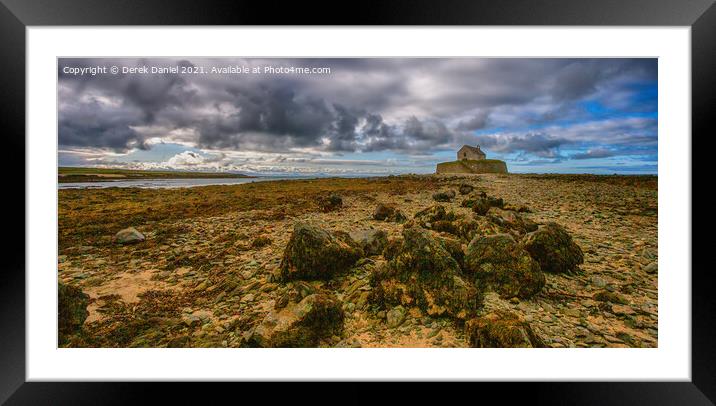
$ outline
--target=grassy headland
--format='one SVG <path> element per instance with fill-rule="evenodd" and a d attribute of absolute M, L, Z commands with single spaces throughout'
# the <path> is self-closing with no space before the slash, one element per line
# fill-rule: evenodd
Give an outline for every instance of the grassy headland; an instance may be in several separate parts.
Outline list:
<path fill-rule="evenodd" d="M 437 166 L 437 174 L 461 173 L 468 174 L 491 173 L 506 173 L 508 172 L 506 164 L 504 161 L 493 159 L 485 159 L 481 160 L 462 160 L 438 163 Z"/>

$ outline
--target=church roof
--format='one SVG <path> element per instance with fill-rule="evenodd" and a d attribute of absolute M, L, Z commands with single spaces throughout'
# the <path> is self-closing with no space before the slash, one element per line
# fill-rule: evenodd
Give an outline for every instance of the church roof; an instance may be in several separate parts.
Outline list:
<path fill-rule="evenodd" d="M 468 145 L 462 145 L 464 146 L 460 148 L 461 150 L 465 148 L 467 148 L 473 151 L 474 152 L 476 152 L 484 154 L 484 152 L 480 149 L 479 145 L 475 147 Z"/>

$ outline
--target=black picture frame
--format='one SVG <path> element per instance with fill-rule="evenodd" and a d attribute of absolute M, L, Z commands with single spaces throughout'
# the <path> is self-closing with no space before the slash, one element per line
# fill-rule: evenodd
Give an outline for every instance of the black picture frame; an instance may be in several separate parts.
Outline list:
<path fill-rule="evenodd" d="M 199 390 L 194 384 L 64 383 L 30 383 L 25 381 L 25 225 L 18 213 L 27 215 L 25 195 L 25 40 L 27 26 L 168 25 L 450 25 L 691 26 L 692 90 L 692 185 L 698 185 L 695 175 L 708 172 L 704 160 L 697 160 L 698 148 L 693 148 L 694 143 L 708 136 L 708 119 L 716 105 L 716 9 L 713 0 L 607 0 L 515 0 L 483 1 L 457 0 L 428 2 L 423 0 L 343 2 L 313 1 L 292 1 L 280 3 L 267 1 L 107 0 L 100 2 L 88 0 L 0 0 L 0 96 L 0 129 L 8 146 L 9 168 L 23 168 L 23 178 L 14 173 L 9 178 L 12 190 L 5 198 L 6 218 L 17 221 L 11 232 L 7 230 L 0 286 L 0 401 L 9 404 L 131 404 L 151 401 L 150 391 L 163 396 L 161 403 L 171 403 L 173 397 L 183 404 L 195 399 L 206 405 L 227 392 L 237 394 L 235 386 Z M 636 405 L 713 404 L 716 397 L 716 329 L 713 322 L 716 312 L 711 271 L 701 265 L 703 247 L 710 239 L 699 240 L 690 236 L 693 242 L 692 255 L 692 373 L 690 382 L 536 383 L 481 383 L 473 386 L 434 390 L 427 387 L 393 389 L 381 395 L 356 383 L 338 384 L 330 389 L 340 395 L 340 400 L 308 383 L 281 391 L 267 391 L 263 385 L 256 388 L 273 402 L 302 398 L 314 402 L 364 403 L 378 401 L 407 403 L 411 397 L 444 403 L 474 396 L 475 402 L 486 401 L 492 397 L 535 403 L 560 404 L 619 404 Z M 692 214 L 702 200 L 695 199 L 698 190 L 692 189 Z M 698 221 L 691 230 L 708 227 L 706 222 Z"/>

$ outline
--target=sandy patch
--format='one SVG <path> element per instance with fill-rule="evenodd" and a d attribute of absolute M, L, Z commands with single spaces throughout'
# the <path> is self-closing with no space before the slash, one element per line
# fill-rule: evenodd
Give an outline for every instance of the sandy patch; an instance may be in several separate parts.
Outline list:
<path fill-rule="evenodd" d="M 96 299 L 108 295 L 119 295 L 122 301 L 126 303 L 135 303 L 139 302 L 139 295 L 150 290 L 159 290 L 172 289 L 166 282 L 155 280 L 151 280 L 152 276 L 159 271 L 155 269 L 149 269 L 137 272 L 127 272 L 117 275 L 116 279 L 113 279 L 100 286 L 88 287 L 84 290 L 91 298 Z M 101 300 L 96 300 L 88 306 L 89 315 L 85 323 L 90 323 L 102 319 L 103 315 L 97 311 L 105 302 Z"/>

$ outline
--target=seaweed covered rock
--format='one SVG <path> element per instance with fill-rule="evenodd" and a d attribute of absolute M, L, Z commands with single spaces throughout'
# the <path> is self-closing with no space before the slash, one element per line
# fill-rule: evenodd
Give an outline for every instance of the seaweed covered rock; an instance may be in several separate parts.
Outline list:
<path fill-rule="evenodd" d="M 475 200 L 474 200 L 469 207 L 471 207 L 474 213 L 478 215 L 482 216 L 486 215 L 489 210 L 491 206 L 489 202 L 486 198 L 479 198 Z"/>
<path fill-rule="evenodd" d="M 505 210 L 511 211 L 515 211 L 519 213 L 531 213 L 532 211 L 530 208 L 524 205 L 508 204 L 507 204 L 502 207 Z"/>
<path fill-rule="evenodd" d="M 58 332 L 60 343 L 65 342 L 69 336 L 79 331 L 89 314 L 87 308 L 89 301 L 89 296 L 83 292 L 80 288 L 73 286 L 60 283 L 58 285 Z"/>
<path fill-rule="evenodd" d="M 251 243 L 251 247 L 254 248 L 261 248 L 269 245 L 273 242 L 272 241 L 270 237 L 263 235 L 261 235 L 254 238 Z"/>
<path fill-rule="evenodd" d="M 469 197 L 462 200 L 461 205 L 462 207 L 471 208 L 477 199 L 478 198 L 473 197 Z"/>
<path fill-rule="evenodd" d="M 462 201 L 461 206 L 464 207 L 470 208 L 477 214 L 481 216 L 486 215 L 491 207 L 501 208 L 504 206 L 504 202 L 502 198 L 498 198 L 490 197 L 483 192 L 477 196 L 470 197 Z"/>
<path fill-rule="evenodd" d="M 440 202 L 449 202 L 453 200 L 451 199 L 454 199 L 456 195 L 454 191 L 450 190 L 451 191 L 443 192 L 438 192 L 432 195 L 433 200 Z"/>
<path fill-rule="evenodd" d="M 457 229 L 457 236 L 469 243 L 478 235 L 489 235 L 505 233 L 505 229 L 482 216 L 477 216 L 473 219 L 461 219 L 455 222 L 455 225 Z"/>
<path fill-rule="evenodd" d="M 327 196 L 320 197 L 318 200 L 318 205 L 321 211 L 325 212 L 329 212 L 339 210 L 343 205 L 343 200 L 341 196 L 335 193 L 332 193 Z"/>
<path fill-rule="evenodd" d="M 406 309 L 402 306 L 397 306 L 390 310 L 386 314 L 386 321 L 389 328 L 394 328 L 398 327 L 402 324 L 406 317 L 407 313 Z"/>
<path fill-rule="evenodd" d="M 417 223 L 424 227 L 429 224 L 439 221 L 453 221 L 457 219 L 457 217 L 452 211 L 448 212 L 443 205 L 433 205 L 416 213 L 414 217 Z"/>
<path fill-rule="evenodd" d="M 363 249 L 365 255 L 372 256 L 382 254 L 388 243 L 387 234 L 384 230 L 368 229 L 370 230 L 362 230 L 354 231 L 349 234 L 352 239 Z"/>
<path fill-rule="evenodd" d="M 522 216 L 516 212 L 504 210 L 492 205 L 487 214 L 489 220 L 505 228 L 512 230 L 521 235 L 534 231 L 538 229 L 538 225 L 532 221 Z"/>
<path fill-rule="evenodd" d="M 402 249 L 403 242 L 403 238 L 393 238 L 389 239 L 385 248 L 384 247 L 383 255 L 386 260 L 390 260 L 397 256 Z"/>
<path fill-rule="evenodd" d="M 462 239 L 468 242 L 472 240 L 473 237 L 479 233 L 479 223 L 472 219 L 459 219 L 455 224 L 457 231 L 457 236 Z"/>
<path fill-rule="evenodd" d="M 485 236 L 478 236 L 469 244 L 465 254 L 465 269 L 473 273 L 477 281 L 490 285 L 503 297 L 509 298 L 514 297 L 527 298 L 537 293 L 544 287 L 546 280 L 544 275 L 541 271 L 539 265 L 510 234 L 496 234 Z"/>
<path fill-rule="evenodd" d="M 343 279 L 341 285 L 335 289 L 342 293 L 343 307 L 347 312 L 351 313 L 355 310 L 363 310 L 368 305 L 371 287 L 369 286 L 370 276 L 376 269 L 376 263 L 372 259 L 366 258 L 359 261 L 352 270 L 349 276 Z"/>
<path fill-rule="evenodd" d="M 300 222 L 295 224 L 293 232 L 285 249 L 279 270 L 281 278 L 285 280 L 306 279 L 306 280 L 327 279 L 350 268 L 354 263 L 365 254 L 347 235 L 339 237 L 319 227 L 305 223 Z"/>
<path fill-rule="evenodd" d="M 140 232 L 133 227 L 129 227 L 124 229 L 117 232 L 114 238 L 114 241 L 120 244 L 132 244 L 141 242 L 145 240 L 145 236 Z"/>
<path fill-rule="evenodd" d="M 406 218 L 402 212 L 393 204 L 388 204 L 380 203 L 376 208 L 373 215 L 373 219 L 381 221 L 388 221 L 400 223 L 404 222 Z"/>
<path fill-rule="evenodd" d="M 459 231 L 455 221 L 459 218 L 454 212 L 446 210 L 444 206 L 440 205 L 433 205 L 416 213 L 414 217 L 415 223 L 421 227 L 439 232 L 445 232 L 456 235 L 459 235 Z"/>
<path fill-rule="evenodd" d="M 464 258 L 465 256 L 463 246 L 460 240 L 454 238 L 444 237 L 438 237 L 438 239 L 447 251 L 457 262 L 461 269 L 464 268 Z"/>
<path fill-rule="evenodd" d="M 478 318 L 472 319 L 466 322 L 465 327 L 465 332 L 469 345 L 474 348 L 539 348 L 546 347 L 543 341 L 532 329 L 529 324 L 521 320 L 514 314 L 504 311 L 497 311 Z"/>
<path fill-rule="evenodd" d="M 464 183 L 462 183 L 459 187 L 459 193 L 462 195 L 467 195 L 471 193 L 474 189 L 474 187 L 472 185 Z"/>
<path fill-rule="evenodd" d="M 507 229 L 487 218 L 483 216 L 475 216 L 472 218 L 466 218 L 447 211 L 441 206 L 432 206 L 416 214 L 413 224 L 438 232 L 451 234 L 463 240 L 468 243 L 477 235 L 488 235 L 508 232 Z"/>
<path fill-rule="evenodd" d="M 342 308 L 342 304 L 334 295 L 323 293 L 316 293 L 307 296 L 297 303 L 289 303 L 279 310 L 273 309 L 254 330 L 249 341 L 251 345 L 262 347 L 315 347 L 319 345 L 321 340 L 342 334 L 344 315 Z"/>
<path fill-rule="evenodd" d="M 389 262 L 372 274 L 371 281 L 373 289 L 370 299 L 384 308 L 400 305 L 408 307 L 416 306 L 431 316 L 450 316 L 462 319 L 470 318 L 482 304 L 482 292 L 478 291 L 473 285 L 462 278 L 460 266 L 442 241 L 432 236 L 430 232 L 419 227 L 413 227 L 402 230 L 404 239 L 399 252 Z"/>
<path fill-rule="evenodd" d="M 503 199 L 490 196 L 482 196 L 487 199 L 488 202 L 491 207 L 503 208 L 505 204 Z"/>
<path fill-rule="evenodd" d="M 532 257 L 538 261 L 543 271 L 553 273 L 569 273 L 578 270 L 578 265 L 583 263 L 583 253 L 580 247 L 573 241 L 571 237 L 563 227 L 555 223 L 551 222 L 544 225 L 540 226 L 538 230 L 526 235 L 524 241 L 525 249 L 529 252 Z"/>
<path fill-rule="evenodd" d="M 459 234 L 459 230 L 458 226 L 455 222 L 446 220 L 440 220 L 430 223 L 425 223 L 424 227 L 432 230 L 437 232 L 446 233 L 452 234 L 458 236 Z"/>
<path fill-rule="evenodd" d="M 296 302 L 300 302 L 302 300 L 306 297 L 315 293 L 317 293 L 317 289 L 312 284 L 305 281 L 295 281 L 288 286 L 289 288 L 287 292 L 289 300 Z"/>

